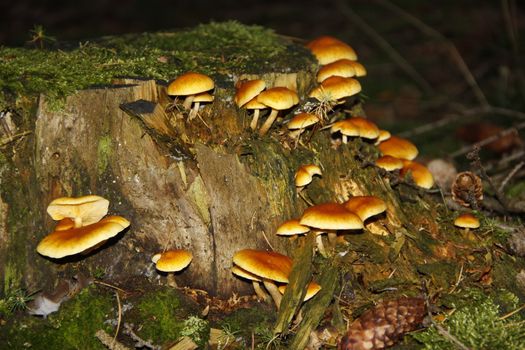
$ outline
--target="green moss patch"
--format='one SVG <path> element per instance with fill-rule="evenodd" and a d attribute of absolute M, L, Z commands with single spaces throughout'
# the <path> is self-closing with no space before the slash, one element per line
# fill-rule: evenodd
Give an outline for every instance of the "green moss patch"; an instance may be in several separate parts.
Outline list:
<path fill-rule="evenodd" d="M 111 332 L 112 328 L 104 322 L 108 319 L 116 318 L 115 301 L 111 294 L 101 293 L 92 287 L 84 290 L 72 299 L 62 304 L 59 312 L 49 315 L 47 319 L 30 316 L 21 317 L 9 321 L 6 326 L 0 328 L 0 349 L 18 349 L 22 348 L 41 349 L 106 349 L 94 336 L 95 332 L 100 329 Z"/>

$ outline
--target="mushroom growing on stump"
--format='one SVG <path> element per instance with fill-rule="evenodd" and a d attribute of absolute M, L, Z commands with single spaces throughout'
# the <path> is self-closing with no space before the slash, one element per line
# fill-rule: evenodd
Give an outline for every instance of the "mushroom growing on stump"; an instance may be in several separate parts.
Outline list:
<path fill-rule="evenodd" d="M 321 287 L 318 283 L 314 282 L 310 282 L 307 286 L 307 289 L 305 295 L 303 299 L 303 303 L 307 301 L 317 294 L 321 289 Z M 283 285 L 279 286 L 279 293 L 284 294 L 286 290 L 287 286 L 288 285 Z"/>
<path fill-rule="evenodd" d="M 394 171 L 403 168 L 403 162 L 402 160 L 392 156 L 386 155 L 379 158 L 375 161 L 375 165 L 387 171 Z"/>
<path fill-rule="evenodd" d="M 233 257 L 233 263 L 242 269 L 261 278 L 266 289 L 272 297 L 277 308 L 279 309 L 282 296 L 275 282 L 282 283 L 289 283 L 288 277 L 291 271 L 292 265 L 292 260 L 288 257 L 279 253 L 250 249 L 245 249 L 235 253 Z"/>
<path fill-rule="evenodd" d="M 184 110 L 190 110 L 192 104 L 196 95 L 202 93 L 210 91 L 214 88 L 214 83 L 212 79 L 206 75 L 193 72 L 189 72 L 179 76 L 168 85 L 167 90 L 167 94 L 171 96 L 186 96 L 183 104 Z M 191 110 L 189 116 L 190 120 L 195 117 L 197 111 Z M 198 103 L 197 108 L 198 110 Z"/>
<path fill-rule="evenodd" d="M 247 279 L 251 281 L 255 292 L 258 297 L 263 300 L 266 301 L 270 299 L 270 295 L 263 290 L 260 285 L 260 282 L 262 282 L 261 278 L 247 271 L 246 271 L 239 267 L 234 265 L 231 270 L 234 275 Z"/>
<path fill-rule="evenodd" d="M 257 103 L 255 98 L 267 87 L 264 81 L 260 79 L 255 79 L 253 80 L 248 80 L 239 82 L 236 86 L 236 93 L 234 99 L 236 105 L 240 108 L 246 105 L 251 101 L 255 101 L 249 106 L 253 108 L 244 107 L 247 109 L 254 109 L 255 111 L 250 124 L 251 129 L 255 131 L 259 115 L 259 110 L 267 108 L 267 106 Z"/>
<path fill-rule="evenodd" d="M 287 126 L 289 130 L 294 130 L 290 132 L 290 136 L 299 138 L 301 134 L 306 128 L 319 122 L 321 120 L 315 114 L 308 113 L 303 112 L 296 115 L 290 120 Z"/>
<path fill-rule="evenodd" d="M 181 249 L 175 249 L 154 255 L 151 260 L 156 264 L 156 269 L 160 271 L 168 273 L 168 285 L 174 288 L 178 287 L 176 282 L 174 273 L 182 270 L 188 266 L 192 260 L 193 257 L 191 252 Z"/>
<path fill-rule="evenodd" d="M 36 249 L 39 254 L 56 259 L 75 254 L 88 252 L 96 248 L 125 229 L 130 225 L 129 221 L 119 216 L 109 216 L 95 223 L 88 225 L 75 228 L 70 219 L 65 219 L 58 225 L 54 232 L 45 237 L 38 245 Z"/>
<path fill-rule="evenodd" d="M 74 221 L 74 227 L 79 227 L 89 225 L 98 222 L 108 213 L 109 201 L 102 197 L 94 195 L 86 195 L 88 196 L 74 197 L 63 197 L 53 200 L 49 205 L 46 212 L 55 220 L 62 220 L 68 218 Z"/>
<path fill-rule="evenodd" d="M 322 176 L 322 172 L 319 166 L 312 164 L 300 166 L 296 172 L 295 177 L 295 184 L 297 193 L 308 205 L 312 206 L 313 204 L 303 193 L 302 191 L 305 186 L 309 184 L 313 181 L 313 176 L 316 175 Z"/>
<path fill-rule="evenodd" d="M 299 102 L 299 98 L 296 92 L 285 87 L 276 87 L 269 89 L 262 92 L 257 96 L 257 102 L 261 103 L 273 109 L 270 114 L 264 123 L 259 131 L 260 136 L 264 136 L 268 131 L 271 127 L 277 116 L 279 111 L 289 109 L 294 106 Z"/>
<path fill-rule="evenodd" d="M 403 167 L 399 175 L 404 176 L 410 172 L 412 179 L 416 185 L 425 189 L 430 189 L 434 184 L 434 179 L 431 172 L 423 165 L 415 161 L 403 160 Z"/>
<path fill-rule="evenodd" d="M 479 228 L 480 224 L 479 220 L 472 214 L 468 213 L 465 213 L 460 215 L 455 219 L 454 224 L 455 226 L 464 229 L 462 230 L 464 234 L 469 235 L 470 231 L 470 229 L 475 229 Z"/>
<path fill-rule="evenodd" d="M 353 61 L 357 60 L 357 56 L 353 48 L 347 44 L 342 41 L 332 37 L 328 36 L 323 36 L 309 42 L 306 46 L 312 53 L 316 58 L 321 65 L 326 65 L 341 59 L 348 59 Z"/>
<path fill-rule="evenodd" d="M 383 200 L 375 196 L 355 196 L 343 203 L 344 207 L 351 212 L 352 212 L 359 216 L 362 221 L 364 222 L 369 218 L 384 212 L 387 209 L 386 204 Z"/>
<path fill-rule="evenodd" d="M 250 127 L 252 130 L 256 130 L 261 110 L 268 109 L 269 107 L 263 104 L 258 102 L 256 97 L 255 97 L 243 106 L 247 110 L 253 110 L 254 112 L 252 119 L 250 123 Z"/>
<path fill-rule="evenodd" d="M 191 110 L 188 116 L 190 120 L 194 118 L 194 117 L 198 115 L 198 111 L 201 103 L 206 102 L 213 102 L 214 98 L 214 96 L 206 92 L 195 95 L 193 100 L 194 106 Z M 200 115 L 199 118 L 201 118 Z"/>
<path fill-rule="evenodd" d="M 336 230 L 354 230 L 363 228 L 363 222 L 358 215 L 347 210 L 343 205 L 336 203 L 323 203 L 307 208 L 304 212 L 299 224 L 308 226 L 317 232 L 322 233 L 326 232 L 328 235 L 328 239 L 332 246 L 335 246 L 337 235 Z M 326 252 L 320 251 L 321 255 L 326 256 Z M 321 240 L 321 235 L 317 235 L 317 240 Z M 322 242 L 318 242 L 318 246 L 322 246 Z"/>
<path fill-rule="evenodd" d="M 417 157 L 418 153 L 418 149 L 413 143 L 406 139 L 395 136 L 391 136 L 390 138 L 385 141 L 380 143 L 378 147 L 382 155 L 389 155 L 401 159 L 412 160 Z"/>

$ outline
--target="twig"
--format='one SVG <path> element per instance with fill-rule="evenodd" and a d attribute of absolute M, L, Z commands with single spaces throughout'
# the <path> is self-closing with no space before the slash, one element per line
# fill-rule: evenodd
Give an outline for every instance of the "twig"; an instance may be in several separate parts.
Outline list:
<path fill-rule="evenodd" d="M 100 342 L 110 350 L 132 350 L 121 343 L 111 338 L 111 336 L 107 334 L 104 330 L 99 330 L 95 333 L 95 337 L 99 339 Z"/>
<path fill-rule="evenodd" d="M 122 319 L 122 309 L 120 299 L 118 292 L 119 291 L 115 291 L 116 296 L 117 300 L 118 308 L 118 318 L 117 325 L 115 333 L 113 340 L 113 342 L 116 342 L 116 340 L 118 333 L 119 332 Z"/>
<path fill-rule="evenodd" d="M 450 157 L 454 158 L 469 152 L 476 148 L 480 148 L 493 142 L 507 135 L 515 133 L 519 130 L 525 128 L 525 121 L 510 128 L 503 130 L 500 132 L 473 144 L 462 147 L 458 150 L 450 154 Z"/>
<path fill-rule="evenodd" d="M 124 333 L 130 337 L 136 342 L 135 346 L 136 348 L 140 348 L 145 347 L 152 350 L 159 350 L 162 348 L 159 346 L 157 346 L 151 343 L 151 341 L 146 341 L 139 337 L 133 330 L 133 324 L 124 323 Z"/>
<path fill-rule="evenodd" d="M 120 288 L 102 281 L 98 280 L 94 280 L 94 283 L 97 284 L 105 286 L 116 290 L 121 292 L 125 294 L 129 294 L 128 292 Z"/>
<path fill-rule="evenodd" d="M 400 17 L 419 29 L 428 36 L 441 41 L 446 45 L 452 57 L 456 62 L 467 83 L 471 88 L 479 103 L 483 106 L 489 106 L 487 99 L 477 82 L 471 71 L 464 60 L 456 46 L 451 41 L 438 31 L 428 25 L 416 17 L 397 6 L 386 0 L 376 0 L 376 2 L 393 12 L 399 17 Z"/>
<path fill-rule="evenodd" d="M 25 136 L 31 134 L 31 132 L 30 131 L 26 131 L 8 137 L 0 140 L 0 147 L 2 147 L 12 142 L 17 139 Z"/>
<path fill-rule="evenodd" d="M 334 0 L 336 6 L 342 14 L 349 18 L 359 29 L 371 38 L 380 48 L 384 50 L 397 65 L 409 76 L 424 90 L 426 94 L 430 95 L 434 93 L 434 91 L 430 84 L 420 75 L 400 53 L 377 32 L 370 26 L 358 15 L 354 12 L 346 1 L 340 0 Z"/>
<path fill-rule="evenodd" d="M 268 245 L 272 251 L 275 251 L 273 247 L 269 241 L 264 231 L 261 231 L 264 238 Z"/>
<path fill-rule="evenodd" d="M 500 317 L 499 316 L 499 320 L 504 320 L 521 311 L 524 309 L 525 309 L 525 304 L 514 310 Z"/>
<path fill-rule="evenodd" d="M 501 183 L 498 189 L 498 191 L 503 192 L 504 188 L 507 184 L 515 175 L 525 164 L 524 160 L 523 162 L 522 160 L 521 162 L 517 164 L 505 178 Z"/>

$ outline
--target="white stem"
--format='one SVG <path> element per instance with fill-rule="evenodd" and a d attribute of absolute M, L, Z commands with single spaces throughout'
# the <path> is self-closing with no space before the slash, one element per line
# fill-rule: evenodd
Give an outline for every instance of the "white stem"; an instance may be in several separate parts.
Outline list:
<path fill-rule="evenodd" d="M 82 227 L 82 218 L 80 217 L 74 217 L 74 228 L 77 228 Z"/>
<path fill-rule="evenodd" d="M 266 289 L 270 294 L 271 295 L 278 310 L 279 310 L 280 305 L 282 297 L 281 293 L 279 292 L 278 288 L 273 282 L 273 281 L 265 279 L 263 283 Z"/>
<path fill-rule="evenodd" d="M 342 140 L 343 144 L 347 144 L 348 141 L 348 137 L 347 136 L 343 134 L 342 136 Z"/>
<path fill-rule="evenodd" d="M 178 288 L 178 286 L 176 282 L 174 273 L 173 272 L 169 272 L 167 275 L 167 282 L 168 286 L 169 286 L 173 288 Z"/>
<path fill-rule="evenodd" d="M 268 131 L 270 129 L 278 114 L 278 110 L 272 109 L 272 111 L 271 113 L 265 121 L 260 130 L 259 129 L 259 134 L 260 136 L 264 136 Z"/>
<path fill-rule="evenodd" d="M 188 116 L 188 120 L 190 121 L 196 117 L 194 116 L 197 116 L 200 105 L 200 102 L 195 102 L 192 109 L 190 111 Z"/>
<path fill-rule="evenodd" d="M 195 96 L 196 95 L 190 95 L 186 97 L 183 103 L 183 106 L 185 110 L 189 110 L 191 106 L 192 102 L 193 104 L 193 100 Z"/>
<path fill-rule="evenodd" d="M 327 232 L 328 238 L 328 240 L 332 249 L 335 248 L 337 241 L 337 233 L 334 231 L 329 231 Z"/>
<path fill-rule="evenodd" d="M 258 281 L 252 281 L 253 286 L 256 294 L 258 297 L 266 302 L 267 301 L 271 298 L 269 294 L 264 291 L 261 287 Z"/>
<path fill-rule="evenodd" d="M 255 109 L 254 112 L 250 125 L 250 128 L 255 131 L 257 127 L 259 117 L 260 113 L 260 111 L 259 109 Z"/>
<path fill-rule="evenodd" d="M 320 233 L 316 233 L 316 240 L 317 248 L 320 254 L 325 258 L 329 257 L 328 256 L 327 252 L 326 252 L 322 238 L 322 234 Z"/>

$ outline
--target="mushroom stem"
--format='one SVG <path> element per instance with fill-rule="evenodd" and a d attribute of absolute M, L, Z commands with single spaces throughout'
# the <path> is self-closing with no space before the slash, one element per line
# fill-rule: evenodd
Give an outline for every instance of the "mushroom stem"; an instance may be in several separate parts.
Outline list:
<path fill-rule="evenodd" d="M 270 280 L 264 279 L 263 283 L 266 289 L 272 297 L 273 300 L 276 305 L 277 309 L 279 310 L 280 305 L 282 297 L 281 293 L 279 291 L 277 286 Z"/>
<path fill-rule="evenodd" d="M 189 110 L 194 99 L 195 95 L 190 95 L 186 97 L 183 103 L 183 107 L 185 110 Z"/>
<path fill-rule="evenodd" d="M 190 121 L 196 117 L 194 116 L 197 116 L 200 105 L 200 102 L 195 102 L 189 113 L 188 118 L 189 122 Z"/>
<path fill-rule="evenodd" d="M 347 144 L 348 140 L 348 139 L 347 135 L 342 134 L 344 135 L 342 135 L 342 140 L 343 144 Z"/>
<path fill-rule="evenodd" d="M 260 111 L 259 109 L 255 109 L 254 112 L 250 125 L 250 128 L 255 131 L 257 127 L 259 117 L 260 113 Z"/>
<path fill-rule="evenodd" d="M 77 228 L 82 227 L 82 218 L 80 217 L 75 217 L 74 220 L 74 228 Z"/>
<path fill-rule="evenodd" d="M 171 272 L 167 274 L 167 282 L 168 286 L 169 286 L 173 288 L 178 288 L 178 286 L 176 282 L 174 273 L 172 272 Z"/>
<path fill-rule="evenodd" d="M 275 109 L 272 109 L 271 113 L 265 121 L 260 130 L 259 129 L 259 134 L 260 136 L 264 136 L 268 131 L 271 127 L 277 116 L 279 111 Z"/>
<path fill-rule="evenodd" d="M 337 240 L 337 234 L 336 232 L 331 230 L 332 231 L 327 231 L 328 240 L 330 244 L 331 249 L 335 248 Z"/>
<path fill-rule="evenodd" d="M 265 302 L 269 300 L 270 299 L 270 295 L 263 290 L 260 285 L 258 281 L 253 280 L 252 283 L 256 294 L 259 298 L 264 300 Z"/>
<path fill-rule="evenodd" d="M 322 238 L 322 232 L 317 232 L 316 235 L 316 242 L 317 248 L 320 254 L 325 258 L 329 257 L 324 246 L 324 244 Z"/>

